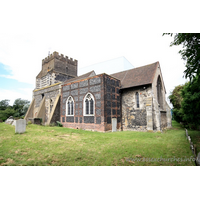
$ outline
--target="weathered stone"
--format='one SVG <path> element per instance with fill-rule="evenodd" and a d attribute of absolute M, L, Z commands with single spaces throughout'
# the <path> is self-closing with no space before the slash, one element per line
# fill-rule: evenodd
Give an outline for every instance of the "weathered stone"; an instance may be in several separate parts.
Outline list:
<path fill-rule="evenodd" d="M 88 92 L 88 88 L 84 88 L 80 89 L 80 94 L 86 94 Z"/>
<path fill-rule="evenodd" d="M 95 98 L 99 100 L 100 98 L 101 100 L 101 93 L 97 93 L 96 95 L 95 93 Z"/>
<path fill-rule="evenodd" d="M 78 95 L 78 90 L 72 90 L 71 93 L 72 96 L 74 96 Z"/>
<path fill-rule="evenodd" d="M 16 126 L 16 120 L 14 120 L 12 124 L 14 126 Z"/>
<path fill-rule="evenodd" d="M 24 119 L 18 119 L 20 120 L 16 120 L 15 133 L 20 133 L 20 134 L 25 132 L 26 130 L 26 120 Z"/>
<path fill-rule="evenodd" d="M 101 88 L 101 85 L 96 85 L 98 86 L 94 86 L 90 87 L 90 91 L 93 92 L 100 92 Z"/>
<path fill-rule="evenodd" d="M 71 90 L 79 88 L 78 87 L 78 83 L 73 83 L 75 84 L 71 84 Z"/>
<path fill-rule="evenodd" d="M 84 116 L 84 123 L 94 123 L 94 116 Z"/>
<path fill-rule="evenodd" d="M 199 152 L 197 157 L 196 159 L 196 163 L 199 167 L 200 165 L 200 152 Z"/>
<path fill-rule="evenodd" d="M 90 81 L 90 85 L 100 84 L 101 82 L 101 78 L 99 77 L 91 79 L 90 79 L 89 83 Z"/>
<path fill-rule="evenodd" d="M 101 115 L 101 109 L 96 109 L 96 115 Z"/>
<path fill-rule="evenodd" d="M 70 85 L 66 85 L 68 86 L 63 86 L 63 91 L 71 90 L 70 89 Z"/>
<path fill-rule="evenodd" d="M 79 87 L 84 87 L 88 86 L 88 80 L 84 80 L 86 81 L 82 81 L 79 83 Z"/>
<path fill-rule="evenodd" d="M 63 97 L 69 97 L 70 93 L 71 92 L 63 92 Z"/>
<path fill-rule="evenodd" d="M 100 108 L 101 106 L 101 101 L 97 101 L 96 103 L 96 107 Z"/>

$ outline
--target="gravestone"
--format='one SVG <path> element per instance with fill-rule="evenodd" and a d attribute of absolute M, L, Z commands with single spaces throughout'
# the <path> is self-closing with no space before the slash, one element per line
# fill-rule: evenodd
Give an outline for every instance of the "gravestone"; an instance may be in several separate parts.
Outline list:
<path fill-rule="evenodd" d="M 186 137 L 188 137 L 188 132 L 186 128 Z"/>
<path fill-rule="evenodd" d="M 117 130 L 117 118 L 112 118 L 112 132 L 116 132 Z"/>
<path fill-rule="evenodd" d="M 20 120 L 16 120 L 15 133 L 24 133 L 26 130 L 26 120 L 24 119 L 18 119 Z"/>
<path fill-rule="evenodd" d="M 188 138 L 189 144 L 191 141 L 191 139 L 189 135 Z"/>
<path fill-rule="evenodd" d="M 14 121 L 13 116 L 11 116 L 4 122 L 7 124 L 8 124 L 12 125 L 13 121 Z"/>
<path fill-rule="evenodd" d="M 200 152 L 199 152 L 196 160 L 196 163 L 199 167 L 200 165 Z"/>
<path fill-rule="evenodd" d="M 14 126 L 16 126 L 16 120 L 14 120 L 12 124 Z"/>

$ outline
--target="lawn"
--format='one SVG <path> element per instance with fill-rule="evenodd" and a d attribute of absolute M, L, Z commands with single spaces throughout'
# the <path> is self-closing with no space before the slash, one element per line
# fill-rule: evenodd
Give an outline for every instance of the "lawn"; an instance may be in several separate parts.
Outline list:
<path fill-rule="evenodd" d="M 193 166 L 195 165 L 192 159 L 193 155 L 189 147 L 189 143 L 186 139 L 184 129 L 177 123 L 173 121 L 173 128 L 165 131 L 163 133 L 141 132 L 126 131 L 122 132 L 111 132 L 103 133 L 57 127 L 40 126 L 31 124 L 27 125 L 26 132 L 23 134 L 15 134 L 14 131 L 15 127 L 4 123 L 0 123 L 0 165 L 3 166 Z"/>

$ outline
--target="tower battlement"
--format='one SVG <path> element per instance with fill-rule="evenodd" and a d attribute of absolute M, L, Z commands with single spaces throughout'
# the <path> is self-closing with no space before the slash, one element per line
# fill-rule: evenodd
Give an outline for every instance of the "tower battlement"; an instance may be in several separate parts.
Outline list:
<path fill-rule="evenodd" d="M 55 51 L 56 52 L 52 52 L 54 53 L 49 55 L 49 56 L 42 60 L 42 65 L 43 65 L 56 58 L 57 59 L 62 61 L 65 62 L 69 63 L 69 64 L 77 66 L 78 61 L 77 60 L 72 58 L 68 58 L 68 56 L 65 56 L 62 54 L 59 55 L 59 53 Z"/>

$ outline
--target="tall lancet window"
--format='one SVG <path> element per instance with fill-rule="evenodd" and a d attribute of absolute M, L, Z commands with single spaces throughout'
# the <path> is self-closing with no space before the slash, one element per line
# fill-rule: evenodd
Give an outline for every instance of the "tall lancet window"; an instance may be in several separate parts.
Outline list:
<path fill-rule="evenodd" d="M 94 104 L 94 98 L 92 94 L 88 93 L 85 97 L 84 100 L 83 104 L 84 102 L 83 110 L 84 108 L 84 115 L 87 116 L 85 115 L 93 116 L 94 114 L 94 109 L 95 111 Z"/>
<path fill-rule="evenodd" d="M 69 97 L 68 98 L 66 102 L 66 116 L 74 116 L 74 101 L 72 97 L 71 96 Z"/>
<path fill-rule="evenodd" d="M 140 93 L 136 92 L 136 105 L 138 109 L 140 105 L 139 104 L 139 94 Z"/>

